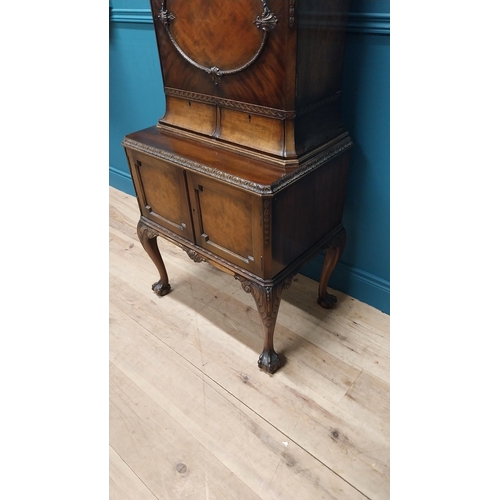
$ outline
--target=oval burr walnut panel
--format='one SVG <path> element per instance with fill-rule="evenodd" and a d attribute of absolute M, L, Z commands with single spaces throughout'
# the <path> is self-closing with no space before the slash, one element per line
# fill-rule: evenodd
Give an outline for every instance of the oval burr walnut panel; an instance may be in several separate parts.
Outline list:
<path fill-rule="evenodd" d="M 277 17 L 269 8 L 265 0 L 249 0 L 237 2 L 237 9 L 234 1 L 222 0 L 191 0 L 187 2 L 183 0 L 164 0 L 157 18 L 163 25 L 172 43 L 181 56 L 196 68 L 210 74 L 215 84 L 219 83 L 222 76 L 237 73 L 249 67 L 258 57 L 264 48 L 268 33 L 273 30 L 277 22 Z M 243 39 L 246 43 L 238 43 Z"/>
<path fill-rule="evenodd" d="M 340 108 L 342 58 L 348 0 L 177 0 L 150 0 L 160 58 L 165 94 L 165 112 L 158 120 L 158 126 L 181 135 L 200 134 L 205 140 L 224 148 L 239 148 L 242 153 L 253 156 L 262 154 L 293 161 L 301 155 L 307 154 L 343 133 Z"/>
<path fill-rule="evenodd" d="M 292 50 L 287 50 L 288 45 L 293 49 L 294 32 L 287 22 L 289 0 L 150 0 L 160 59 L 164 87 L 175 92 L 193 94 L 188 99 L 206 102 L 206 99 L 220 99 L 282 110 L 287 102 L 286 95 L 291 95 L 289 106 L 293 107 L 295 55 Z"/>

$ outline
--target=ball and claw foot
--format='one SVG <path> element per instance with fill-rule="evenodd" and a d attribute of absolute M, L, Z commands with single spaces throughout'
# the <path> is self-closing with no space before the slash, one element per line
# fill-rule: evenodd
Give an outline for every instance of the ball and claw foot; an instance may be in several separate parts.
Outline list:
<path fill-rule="evenodd" d="M 159 281 L 155 283 L 152 285 L 152 289 L 157 296 L 161 297 L 168 294 L 171 290 L 171 285 L 168 283 L 164 285 L 162 281 L 160 279 Z"/>
<path fill-rule="evenodd" d="M 325 292 L 324 296 L 319 296 L 317 300 L 317 303 L 323 308 L 328 309 L 332 309 L 334 305 L 337 301 L 337 297 L 334 295 Z"/>
<path fill-rule="evenodd" d="M 270 374 L 275 373 L 279 368 L 281 364 L 281 361 L 277 353 L 273 350 L 271 351 L 266 351 L 262 352 L 260 356 L 259 355 L 258 365 L 260 369 Z"/>

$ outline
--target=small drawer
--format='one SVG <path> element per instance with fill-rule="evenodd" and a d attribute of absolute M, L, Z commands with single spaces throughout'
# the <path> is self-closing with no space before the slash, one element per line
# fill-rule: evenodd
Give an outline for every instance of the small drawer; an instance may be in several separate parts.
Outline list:
<path fill-rule="evenodd" d="M 177 97 L 169 96 L 167 98 L 166 111 L 165 115 L 158 121 L 162 124 L 173 126 L 210 136 L 215 132 L 216 126 L 216 107 L 212 105 Z"/>
<path fill-rule="evenodd" d="M 284 144 L 284 124 L 282 120 L 262 116 L 228 109 L 221 108 L 221 115 L 220 139 L 237 144 L 268 153 L 278 155 L 282 155 Z"/>

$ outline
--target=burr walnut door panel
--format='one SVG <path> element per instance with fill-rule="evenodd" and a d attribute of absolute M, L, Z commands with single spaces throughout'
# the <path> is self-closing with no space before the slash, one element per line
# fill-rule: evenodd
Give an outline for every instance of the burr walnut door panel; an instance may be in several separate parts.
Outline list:
<path fill-rule="evenodd" d="M 163 4 L 166 18 L 165 28 L 178 53 L 195 67 L 209 72 L 215 68 L 221 71 L 237 72 L 241 68 L 249 64 L 261 48 L 266 32 L 257 25 L 259 17 L 263 11 L 263 6 L 261 0 L 246 0 L 236 3 L 232 0 L 191 0 L 187 2 L 183 0 L 169 0 Z M 246 41 L 240 44 L 242 38 Z"/>
<path fill-rule="evenodd" d="M 188 184 L 193 218 L 194 236 L 196 244 L 228 261 L 233 263 L 258 275 L 262 275 L 262 207 L 261 198 L 214 180 L 192 172 L 187 172 Z"/>
<path fill-rule="evenodd" d="M 193 242 L 193 236 L 191 216 L 185 176 L 185 171 L 171 163 L 139 153 L 132 151 L 128 153 L 134 184 L 142 214 L 163 227 Z"/>
<path fill-rule="evenodd" d="M 150 0 L 165 87 L 196 93 L 198 99 L 209 105 L 211 96 L 256 104 L 278 109 L 283 106 L 286 52 L 284 46 L 290 30 L 288 23 L 289 4 L 283 0 Z"/>

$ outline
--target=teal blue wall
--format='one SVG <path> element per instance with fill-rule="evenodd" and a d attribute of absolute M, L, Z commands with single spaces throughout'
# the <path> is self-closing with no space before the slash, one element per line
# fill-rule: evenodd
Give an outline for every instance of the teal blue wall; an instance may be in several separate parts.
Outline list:
<path fill-rule="evenodd" d="M 135 196 L 135 192 L 132 183 L 125 155 L 121 142 L 126 134 L 154 125 L 163 113 L 165 108 L 165 101 L 156 42 L 148 0 L 113 0 L 110 4 L 109 55 L 109 120 L 110 126 L 109 137 L 110 141 L 109 150 L 109 181 L 110 185 Z"/>
<path fill-rule="evenodd" d="M 390 38 L 389 33 L 389 2 L 385 0 L 351 0 L 351 6 L 345 56 L 343 106 L 344 120 L 355 144 L 352 153 L 344 220 L 347 233 L 347 244 L 341 260 L 330 281 L 329 285 L 385 312 L 390 313 L 390 216 L 389 97 Z M 126 134 L 155 124 L 163 112 L 165 103 L 156 43 L 148 0 L 113 0 L 110 5 L 109 94 L 110 151 L 109 181 L 110 185 L 130 194 L 135 195 L 121 141 Z M 315 280 L 319 279 L 323 258 L 321 254 L 300 271 Z"/>

